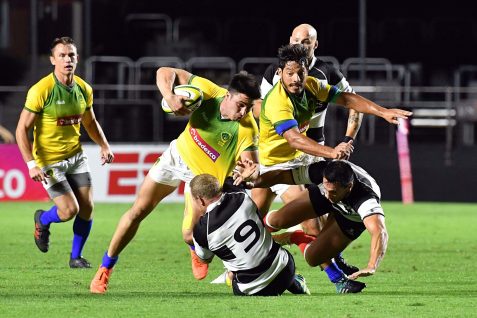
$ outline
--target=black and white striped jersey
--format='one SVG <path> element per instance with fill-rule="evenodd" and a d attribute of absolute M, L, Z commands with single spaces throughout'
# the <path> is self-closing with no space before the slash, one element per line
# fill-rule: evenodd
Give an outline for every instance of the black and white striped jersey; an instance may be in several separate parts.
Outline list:
<path fill-rule="evenodd" d="M 346 92 L 354 92 L 348 81 L 340 71 L 340 70 L 331 63 L 323 61 L 316 57 L 314 57 L 309 67 L 309 71 L 308 76 L 311 76 L 335 86 L 341 91 Z M 326 111 L 329 103 L 318 101 L 318 107 L 315 114 L 312 117 L 310 121 L 310 128 L 317 128 L 321 130 L 314 138 L 318 142 L 324 142 L 324 133 L 322 130 L 325 123 Z M 277 73 L 278 64 L 272 64 L 265 70 L 261 85 L 261 94 L 263 99 L 273 86 L 273 85 L 279 81 L 279 77 Z"/>
<path fill-rule="evenodd" d="M 253 294 L 263 289 L 283 270 L 289 259 L 287 252 L 274 242 L 269 232 L 265 229 L 255 204 L 245 192 L 223 193 L 219 200 L 208 206 L 207 211 L 193 228 L 193 237 L 196 254 L 202 259 L 206 260 L 210 259 L 215 255 L 222 260 L 226 268 L 234 273 L 237 280 L 239 289 L 246 294 Z"/>
<path fill-rule="evenodd" d="M 355 222 L 360 222 L 369 215 L 378 214 L 385 215 L 380 204 L 381 192 L 379 187 L 374 178 L 369 175 L 364 169 L 348 161 L 342 160 L 350 164 L 354 173 L 354 185 L 349 195 L 341 201 L 335 204 L 331 203 L 325 196 L 325 191 L 323 185 L 323 172 L 327 164 L 325 160 L 306 166 L 297 168 L 293 170 L 293 175 L 294 181 L 298 184 L 312 184 L 308 189 L 310 195 L 310 199 L 318 216 L 333 211 L 341 213 L 345 218 Z"/>

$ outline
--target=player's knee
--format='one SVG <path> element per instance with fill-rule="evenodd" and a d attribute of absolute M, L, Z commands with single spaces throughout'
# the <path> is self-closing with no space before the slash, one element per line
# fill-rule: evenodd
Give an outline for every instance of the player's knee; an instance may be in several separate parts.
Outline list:
<path fill-rule="evenodd" d="M 81 216 L 86 219 L 91 217 L 94 207 L 94 203 L 91 201 L 81 204 L 80 208 L 80 212 Z"/>
<path fill-rule="evenodd" d="M 305 260 L 308 264 L 308 265 L 312 267 L 316 267 L 320 265 L 323 261 L 314 253 L 309 249 L 310 245 L 310 244 L 305 248 L 304 252 L 304 256 Z"/>
<path fill-rule="evenodd" d="M 153 208 L 151 207 L 145 206 L 141 206 L 134 204 L 132 208 L 127 212 L 129 217 L 129 218 L 132 222 L 139 223 L 151 212 Z"/>
<path fill-rule="evenodd" d="M 64 221 L 68 221 L 74 218 L 79 212 L 79 206 L 77 205 L 72 204 L 64 207 L 59 208 L 58 211 L 58 215 L 59 215 L 61 220 Z"/>
<path fill-rule="evenodd" d="M 183 229 L 182 232 L 183 239 L 186 244 L 193 245 L 193 238 L 192 230 L 188 229 Z"/>
<path fill-rule="evenodd" d="M 267 225 L 274 229 L 278 230 L 281 229 L 286 228 L 288 227 L 286 223 L 281 216 L 276 213 L 278 211 L 276 210 L 271 210 L 266 216 L 266 221 Z"/>

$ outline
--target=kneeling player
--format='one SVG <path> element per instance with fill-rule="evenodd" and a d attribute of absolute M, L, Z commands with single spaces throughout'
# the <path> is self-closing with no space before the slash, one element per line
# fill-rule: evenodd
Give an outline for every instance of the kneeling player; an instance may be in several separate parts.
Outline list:
<path fill-rule="evenodd" d="M 322 231 L 317 237 L 306 249 L 304 254 L 306 260 L 310 266 L 321 266 L 335 285 L 338 293 L 351 293 L 360 292 L 366 285 L 352 280 L 362 277 L 373 275 L 385 254 L 388 240 L 388 236 L 384 220 L 384 213 L 380 203 L 380 189 L 375 180 L 362 168 L 344 160 L 336 160 L 329 162 L 323 161 L 291 170 L 273 171 L 261 175 L 254 183 L 253 187 L 268 187 L 276 183 L 291 184 L 312 184 L 306 191 L 296 199 L 278 210 L 267 215 L 265 222 L 268 227 L 275 229 L 287 228 L 300 223 L 304 220 L 313 218 L 327 213 L 331 213 Z M 354 240 L 366 229 L 371 235 L 370 257 L 366 267 L 347 277 L 329 260 L 335 255 L 341 252 Z"/>
<path fill-rule="evenodd" d="M 193 238 L 197 256 L 205 262 L 210 262 L 215 255 L 221 259 L 228 270 L 233 273 L 232 286 L 235 295 L 277 296 L 288 290 L 295 294 L 310 294 L 304 279 L 301 275 L 295 273 L 295 263 L 291 254 L 274 242 L 269 232 L 265 229 L 256 206 L 250 197 L 241 189 L 224 185 L 224 191 L 216 178 L 208 174 L 202 174 L 193 178 L 190 182 L 193 210 L 199 219 L 193 229 Z M 300 236 L 302 248 L 314 239 L 302 232 Z"/>

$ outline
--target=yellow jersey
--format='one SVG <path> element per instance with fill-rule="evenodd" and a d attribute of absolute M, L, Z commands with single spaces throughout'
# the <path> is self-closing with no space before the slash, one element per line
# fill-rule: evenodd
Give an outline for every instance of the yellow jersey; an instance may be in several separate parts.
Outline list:
<path fill-rule="evenodd" d="M 24 108 L 25 109 L 38 115 L 34 125 L 33 155 L 39 168 L 50 164 L 55 163 L 70 157 L 81 151 L 81 145 L 79 140 L 80 134 L 80 122 L 85 111 L 89 111 L 93 103 L 93 94 L 91 86 L 79 77 L 75 75 L 72 87 L 68 87 L 59 82 L 54 74 L 53 72 L 42 79 L 29 89 Z"/>
<path fill-rule="evenodd" d="M 221 118 L 220 109 L 220 105 L 226 94 L 227 90 L 202 77 L 192 76 L 188 83 L 201 89 L 203 93 L 203 100 L 201 106 L 192 113 L 185 129 L 177 139 L 177 148 L 180 155 L 187 165 L 195 175 L 206 173 L 214 175 L 222 185 L 226 177 L 230 175 L 237 162 L 242 152 L 257 149 L 258 133 L 258 127 L 250 111 L 239 121 L 233 121 Z"/>
<path fill-rule="evenodd" d="M 337 88 L 317 79 L 313 77 L 307 77 L 304 91 L 299 97 L 288 93 L 279 80 L 273 87 L 265 97 L 262 103 L 260 118 L 259 156 L 261 165 L 270 166 L 292 160 L 303 154 L 302 152 L 291 147 L 283 136 L 284 132 L 296 126 L 305 137 L 309 126 L 309 121 L 321 102 L 331 102 L 341 93 Z"/>

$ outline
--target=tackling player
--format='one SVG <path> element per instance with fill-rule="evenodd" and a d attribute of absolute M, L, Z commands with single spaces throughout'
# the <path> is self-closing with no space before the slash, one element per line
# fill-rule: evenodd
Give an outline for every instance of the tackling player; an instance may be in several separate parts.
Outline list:
<path fill-rule="evenodd" d="M 214 255 L 221 259 L 226 267 L 233 275 L 231 284 L 235 295 L 270 296 L 281 295 L 286 289 L 295 294 L 310 294 L 302 275 L 295 274 L 295 265 L 293 257 L 288 251 L 280 247 L 272 238 L 269 232 L 265 229 L 255 204 L 245 191 L 237 187 L 221 186 L 216 178 L 208 174 L 202 174 L 193 178 L 190 184 L 191 190 L 193 213 L 197 215 L 198 219 L 193 229 L 193 237 L 196 253 L 203 262 L 211 262 Z M 315 238 L 302 234 L 300 238 L 303 248 Z"/>
<path fill-rule="evenodd" d="M 300 196 L 278 210 L 268 214 L 265 219 L 266 226 L 276 230 L 289 227 L 298 224 L 304 220 L 314 218 L 323 214 L 330 213 L 324 227 L 315 240 L 306 247 L 304 255 L 309 265 L 322 267 L 336 286 L 338 293 L 359 292 L 366 285 L 352 280 L 362 277 L 373 275 L 376 271 L 386 252 L 388 240 L 388 235 L 384 220 L 384 212 L 380 203 L 381 193 L 378 184 L 365 170 L 358 166 L 343 160 L 335 160 L 330 162 L 322 161 L 290 170 L 279 170 L 271 171 L 262 175 L 252 183 L 254 187 L 269 187 L 275 183 L 292 184 L 312 184 Z M 336 254 L 341 252 L 353 241 L 359 237 L 365 229 L 371 234 L 370 254 L 367 266 L 348 276 L 349 280 L 330 263 L 330 259 Z M 289 244 L 291 233 L 278 236 L 280 243 Z M 249 166 L 254 166 L 249 162 Z"/>

